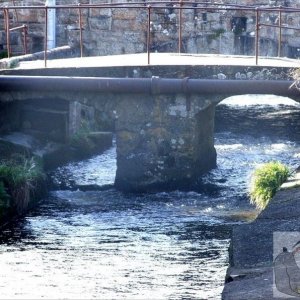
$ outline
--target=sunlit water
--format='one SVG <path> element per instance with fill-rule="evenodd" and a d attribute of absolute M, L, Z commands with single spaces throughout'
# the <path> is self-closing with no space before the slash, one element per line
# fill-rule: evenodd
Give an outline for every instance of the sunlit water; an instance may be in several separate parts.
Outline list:
<path fill-rule="evenodd" d="M 105 191 L 86 191 L 56 190 L 34 211 L 5 229 L 0 235 L 0 299 L 31 299 L 73 299 L 219 299 L 223 286 L 228 260 L 228 252 L 230 229 L 233 223 L 245 222 L 238 217 L 243 212 L 253 212 L 253 208 L 248 202 L 247 191 L 250 173 L 257 164 L 271 160 L 278 160 L 288 163 L 292 168 L 297 166 L 300 147 L 295 141 L 273 137 L 251 136 L 251 131 L 246 134 L 230 132 L 230 128 L 226 128 L 221 132 L 216 133 L 215 142 L 218 155 L 218 168 L 209 173 L 203 180 L 210 188 L 201 193 L 193 192 L 165 192 L 154 194 L 124 194 L 112 188 Z M 113 183 L 116 166 L 114 147 L 102 155 L 58 169 L 53 178 L 56 183 L 64 182 L 64 186 L 84 185 L 89 184 L 105 185 Z"/>

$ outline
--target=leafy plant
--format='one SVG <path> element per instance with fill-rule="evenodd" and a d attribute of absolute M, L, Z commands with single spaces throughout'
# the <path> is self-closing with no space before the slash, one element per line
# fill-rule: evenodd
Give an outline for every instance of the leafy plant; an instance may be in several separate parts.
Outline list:
<path fill-rule="evenodd" d="M 10 196 L 7 192 L 3 182 L 1 180 L 0 182 L 0 207 L 7 207 L 9 204 Z"/>
<path fill-rule="evenodd" d="M 18 155 L 9 160 L 5 160 L 0 163 L 0 178 L 4 179 L 7 182 L 13 187 L 17 187 L 18 185 L 26 183 L 31 184 L 37 179 L 42 176 L 42 172 L 41 167 L 37 161 L 34 157 L 27 158 L 22 155 Z"/>
<path fill-rule="evenodd" d="M 0 183 L 0 221 L 1 221 L 3 216 L 5 215 L 8 210 L 10 206 L 10 201 L 11 197 L 10 196 L 7 192 L 3 182 L 1 180 Z"/>
<path fill-rule="evenodd" d="M 275 194 L 284 181 L 285 182 L 290 174 L 288 167 L 277 161 L 273 161 L 262 165 L 254 171 L 251 178 L 250 193 L 250 200 L 252 204 L 255 204 L 258 209 L 263 210 L 268 204 L 270 200 Z"/>
<path fill-rule="evenodd" d="M 214 37 L 215 38 L 217 38 L 224 34 L 226 31 L 224 28 L 218 28 L 214 30 L 213 29 Z"/>
<path fill-rule="evenodd" d="M 28 158 L 22 155 L 15 155 L 9 160 L 2 160 L 0 163 L 0 198 L 3 202 L 7 201 L 7 197 L 9 197 L 11 201 L 11 205 L 15 207 L 17 211 L 21 213 L 23 209 L 27 207 L 30 200 L 30 196 L 36 185 L 39 180 L 44 177 L 41 166 L 34 157 Z"/>
<path fill-rule="evenodd" d="M 91 131 L 90 130 L 86 122 L 83 121 L 79 130 L 74 134 L 73 135 L 70 140 L 70 145 L 77 149 L 83 153 L 88 153 L 93 150 L 93 149 L 95 146 L 91 139 L 89 137 Z"/>

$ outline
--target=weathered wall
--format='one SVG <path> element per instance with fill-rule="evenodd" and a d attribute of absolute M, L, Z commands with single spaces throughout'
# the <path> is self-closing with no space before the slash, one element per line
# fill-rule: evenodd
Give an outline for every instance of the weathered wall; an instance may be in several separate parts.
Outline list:
<path fill-rule="evenodd" d="M 255 13 L 243 11 L 237 12 L 229 11 L 215 12 L 187 9 L 183 11 L 183 52 L 201 53 L 245 54 L 254 55 L 255 25 Z M 108 9 L 94 9 L 83 9 L 83 39 L 85 55 L 99 55 L 144 52 L 146 49 L 147 9 L 131 9 L 125 10 L 120 8 Z M 167 6 L 163 9 L 153 9 L 151 20 L 151 50 L 162 52 L 168 51 L 173 52 L 178 50 L 178 10 L 171 6 Z M 11 26 L 26 23 L 29 27 L 29 47 L 31 52 L 43 50 L 44 11 L 27 11 L 23 10 L 16 13 L 11 11 L 10 16 Z M 79 34 L 78 9 L 62 10 L 57 10 L 57 46 L 69 44 L 79 48 Z M 278 29 L 263 26 L 260 31 L 260 55 L 276 56 L 278 51 Z M 300 56 L 299 52 L 300 46 L 300 30 L 286 29 L 283 32 L 283 56 L 296 57 Z M 232 1 L 224 0 L 223 3 L 232 3 L 241 5 L 268 6 L 275 6 L 282 5 L 287 6 L 300 7 L 300 1 L 280 0 L 276 1 L 266 0 L 252 1 L 248 0 L 238 1 Z M 300 21 L 300 14 L 283 14 L 283 24 L 298 28 Z M 12 49 L 14 53 L 22 53 L 21 41 L 21 36 L 19 32 L 11 32 Z M 260 21 L 267 24 L 278 24 L 278 14 L 261 13 Z M 0 47 L 6 48 L 5 35 L 3 31 L 3 13 L 0 17 Z M 45 1 L 14 1 L 18 4 L 44 5 Z M 67 1 L 57 0 L 57 4 L 77 4 L 78 0 L 71 0 Z M 80 3 L 95 4 L 105 2 L 101 0 L 85 0 Z M 3 5 L 8 3 L 12 4 L 12 1 L 3 1 Z"/>
<path fill-rule="evenodd" d="M 214 128 L 214 106 L 207 98 L 197 95 L 178 95 L 142 95 L 138 97 L 129 95 L 118 102 L 115 110 L 117 146 L 117 160 L 116 187 L 122 190 L 135 191 L 149 191 L 169 188 L 173 189 L 181 188 L 194 182 L 196 178 L 216 165 L 216 155 L 213 138 Z"/>

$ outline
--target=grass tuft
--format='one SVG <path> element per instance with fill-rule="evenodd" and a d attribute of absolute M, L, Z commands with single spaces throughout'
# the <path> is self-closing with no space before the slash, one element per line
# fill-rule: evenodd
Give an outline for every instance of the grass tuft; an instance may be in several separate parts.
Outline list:
<path fill-rule="evenodd" d="M 268 204 L 279 188 L 287 179 L 290 174 L 289 168 L 281 163 L 277 161 L 271 161 L 273 162 L 266 163 L 257 168 L 253 173 L 251 177 L 250 194 L 250 202 L 255 205 L 258 209 L 263 210 Z"/>
<path fill-rule="evenodd" d="M 27 158 L 21 155 L 15 155 L 12 159 L 8 160 L 4 160 L 0 161 L 0 206 L 3 209 L 8 208 L 16 209 L 17 212 L 20 213 L 27 207 L 30 200 L 31 194 L 36 187 L 37 183 L 40 179 L 44 177 L 41 166 L 35 158 Z"/>

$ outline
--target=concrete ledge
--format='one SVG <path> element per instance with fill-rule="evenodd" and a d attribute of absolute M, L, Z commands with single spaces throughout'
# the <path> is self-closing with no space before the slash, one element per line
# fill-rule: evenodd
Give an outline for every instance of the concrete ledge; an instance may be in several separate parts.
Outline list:
<path fill-rule="evenodd" d="M 238 225 L 233 228 L 230 250 L 230 264 L 232 266 L 227 269 L 226 282 L 222 295 L 222 300 L 239 300 L 274 299 L 273 292 L 274 287 L 273 276 L 274 243 L 273 236 L 273 232 L 300 232 L 300 170 L 296 170 L 286 183 L 285 182 L 265 210 L 260 213 L 256 220 L 248 224 Z"/>
<path fill-rule="evenodd" d="M 36 52 L 36 53 L 19 56 L 17 56 L 5 59 L 0 60 L 0 69 L 10 69 L 18 67 L 25 62 L 29 62 L 38 61 L 40 62 L 44 60 L 44 51 L 40 51 L 42 52 Z M 63 59 L 75 57 L 79 55 L 79 51 L 70 47 L 71 46 L 61 46 L 63 47 L 58 47 L 47 51 L 47 56 L 48 60 L 56 59 Z"/>
<path fill-rule="evenodd" d="M 161 66 L 174 65 L 213 66 L 211 65 L 244 66 L 255 66 L 255 56 L 227 55 L 194 54 L 160 53 L 150 53 L 150 65 L 157 65 Z M 69 58 L 62 60 L 56 59 L 58 60 L 53 59 L 48 61 L 47 67 L 52 68 L 61 68 L 59 69 L 74 67 L 92 67 L 141 66 L 148 66 L 148 58 L 147 53 L 140 53 L 138 54 L 110 55 L 106 56 L 100 56 L 77 58 Z M 260 57 L 259 59 L 258 66 L 263 67 L 288 67 L 293 68 L 300 67 L 300 61 L 296 59 L 269 57 Z M 29 69 L 44 68 L 44 61 L 25 62 L 25 61 L 20 64 L 19 69 Z M 43 59 L 42 55 L 39 59 Z"/>

